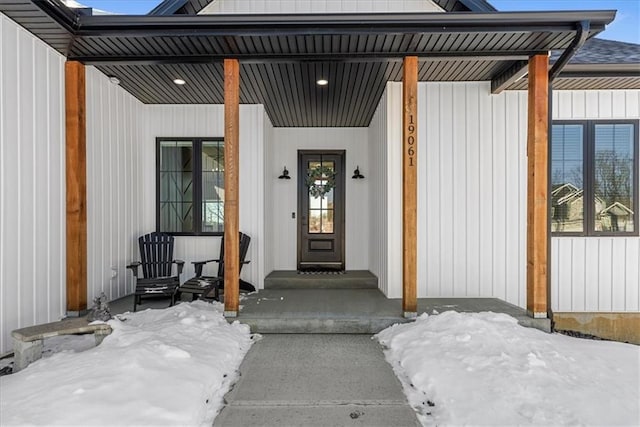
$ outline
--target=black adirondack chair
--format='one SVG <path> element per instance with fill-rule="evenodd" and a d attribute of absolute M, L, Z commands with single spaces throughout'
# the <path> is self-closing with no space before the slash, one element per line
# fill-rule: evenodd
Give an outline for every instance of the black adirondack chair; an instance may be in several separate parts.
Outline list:
<path fill-rule="evenodd" d="M 191 293 L 194 298 L 199 298 L 212 299 L 219 301 L 220 295 L 224 290 L 224 236 L 221 240 L 220 253 L 219 259 L 192 262 L 196 275 L 191 279 L 184 283 L 179 289 L 179 293 Z M 246 258 L 251 239 L 250 236 L 240 232 L 239 239 L 240 272 L 244 264 L 251 263 Z M 203 266 L 210 262 L 218 262 L 218 270 L 216 276 L 202 276 Z M 240 290 L 247 292 L 251 292 L 255 291 L 255 287 L 244 280 L 240 279 Z"/>
<path fill-rule="evenodd" d="M 133 311 L 136 311 L 136 306 L 140 304 L 143 297 L 171 297 L 170 306 L 174 304 L 178 288 L 180 284 L 180 275 L 183 269 L 184 261 L 173 259 L 174 237 L 164 233 L 154 232 L 138 238 L 141 260 L 128 265 L 127 268 L 131 269 L 136 280 Z M 177 264 L 177 275 L 172 275 L 173 264 Z M 139 276 L 138 267 L 142 267 L 142 277 Z"/>

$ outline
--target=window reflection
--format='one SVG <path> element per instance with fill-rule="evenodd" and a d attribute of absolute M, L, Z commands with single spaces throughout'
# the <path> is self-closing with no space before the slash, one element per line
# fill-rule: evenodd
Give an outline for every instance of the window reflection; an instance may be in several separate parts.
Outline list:
<path fill-rule="evenodd" d="M 552 184 L 551 197 L 552 201 L 551 228 L 552 232 L 583 232 L 584 209 L 583 162 L 583 125 L 552 125 L 552 153 L 551 176 Z"/>
<path fill-rule="evenodd" d="M 595 126 L 595 220 L 595 231 L 634 231 L 633 216 L 633 129 L 632 124 L 601 124 Z"/>

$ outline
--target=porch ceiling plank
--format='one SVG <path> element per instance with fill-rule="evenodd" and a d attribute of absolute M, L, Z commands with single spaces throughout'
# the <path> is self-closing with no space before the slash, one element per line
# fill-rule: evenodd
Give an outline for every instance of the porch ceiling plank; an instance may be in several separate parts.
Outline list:
<path fill-rule="evenodd" d="M 247 104 L 264 104 L 264 102 L 260 95 L 263 91 L 255 77 L 251 68 L 246 64 L 241 64 L 241 85 L 240 89 L 241 95 L 241 104 L 245 98 Z"/>
<path fill-rule="evenodd" d="M 225 292 L 224 305 L 225 315 L 229 317 L 237 317 L 239 310 L 239 283 L 240 279 L 239 252 L 239 139 L 240 124 L 239 120 L 240 76 L 240 70 L 239 61 L 235 59 L 225 59 L 224 64 L 224 171 L 225 192 L 224 215 L 224 251 L 225 255 L 224 288 Z"/>
<path fill-rule="evenodd" d="M 527 199 L 527 310 L 533 318 L 548 318 L 548 268 L 549 262 L 548 257 L 549 231 L 548 220 L 548 164 L 549 142 L 548 88 L 549 84 L 548 71 L 549 56 L 543 55 L 532 56 L 529 62 L 528 77 L 529 82 L 528 95 L 528 116 L 527 149 L 528 174 Z"/>
<path fill-rule="evenodd" d="M 343 81 L 338 77 L 341 71 L 340 67 L 343 64 L 337 63 L 332 63 L 329 67 L 329 90 L 327 102 L 326 101 L 327 110 L 325 113 L 326 122 L 325 126 L 329 126 L 333 123 L 335 123 L 338 118 L 336 115 L 337 108 L 334 108 L 331 101 L 339 98 L 339 94 L 342 88 Z"/>
<path fill-rule="evenodd" d="M 67 312 L 79 317 L 87 308 L 87 205 L 86 182 L 86 99 L 85 68 L 82 64 L 68 60 L 65 64 L 65 109 L 66 123 L 65 127 L 66 141 L 65 155 L 66 193 L 66 292 L 67 296 L 66 307 Z"/>
<path fill-rule="evenodd" d="M 366 75 L 366 83 L 364 79 L 360 85 L 360 92 L 357 97 L 363 100 L 354 111 L 355 117 L 354 121 L 358 122 L 362 122 L 366 121 L 368 110 L 370 104 L 369 99 L 371 95 L 377 92 L 377 88 L 382 81 L 384 81 L 384 71 L 386 68 L 386 64 L 378 63 L 368 63 L 366 68 L 369 68 Z"/>

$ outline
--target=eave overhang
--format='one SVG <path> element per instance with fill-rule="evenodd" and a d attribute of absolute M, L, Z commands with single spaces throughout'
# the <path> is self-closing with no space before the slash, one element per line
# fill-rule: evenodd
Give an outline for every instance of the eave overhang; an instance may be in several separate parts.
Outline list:
<path fill-rule="evenodd" d="M 52 24 L 69 35 L 65 44 L 59 33 L 57 44 L 51 44 L 69 59 L 96 66 L 103 73 L 117 77 L 122 87 L 145 103 L 222 103 L 221 62 L 224 58 L 239 58 L 241 66 L 241 103 L 263 103 L 275 126 L 367 126 L 387 82 L 401 80 L 402 57 L 416 55 L 420 60 L 419 77 L 420 81 L 491 81 L 501 76 L 506 77 L 532 55 L 545 54 L 552 50 L 565 50 L 573 43 L 582 22 L 589 22 L 587 37 L 593 37 L 615 18 L 615 11 L 438 13 L 263 15 L 81 16 L 66 11 L 57 12 L 61 0 L 11 0 L 25 7 L 41 7 Z M 315 81 L 318 75 L 328 76 L 332 83 L 325 89 L 317 89 Z M 190 83 L 181 87 L 169 83 L 179 75 Z M 46 42 L 49 32 L 37 33 L 40 19 L 32 31 Z M 25 27 L 30 30 L 27 15 Z M 6 7 L 0 2 L 0 12 Z"/>

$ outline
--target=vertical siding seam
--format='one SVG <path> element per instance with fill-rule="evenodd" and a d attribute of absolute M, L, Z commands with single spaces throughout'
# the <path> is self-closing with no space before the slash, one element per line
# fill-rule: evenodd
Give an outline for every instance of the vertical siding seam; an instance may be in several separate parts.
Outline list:
<path fill-rule="evenodd" d="M 439 108 L 437 115 L 438 129 L 438 171 L 440 186 L 438 194 L 438 200 L 439 206 L 442 206 L 442 175 L 442 126 L 440 110 Z M 438 280 L 438 295 L 442 297 L 442 279 L 443 261 L 442 252 L 439 257 Z M 438 83 L 437 87 L 439 104 L 442 105 L 442 85 Z M 439 245 L 441 250 L 443 234 L 442 226 L 438 227 L 439 231 L 438 245 Z"/>
<path fill-rule="evenodd" d="M 46 249 L 48 255 L 51 248 L 51 208 L 51 166 L 49 161 L 46 161 L 46 212 L 47 223 L 46 238 Z M 46 159 L 51 159 L 51 83 L 50 79 L 45 79 L 46 95 L 46 108 L 48 113 L 45 118 L 46 124 Z M 46 321 L 51 322 L 51 288 L 52 284 L 51 269 L 51 256 L 46 256 L 46 275 L 47 279 L 46 288 L 46 296 L 47 300 L 46 309 Z M 46 50 L 46 63 L 45 67 L 47 76 L 51 75 L 51 67 L 50 54 Z"/>
<path fill-rule="evenodd" d="M 31 37 L 31 77 L 32 93 L 31 106 L 33 119 L 31 124 L 32 130 L 32 139 L 30 143 L 33 149 L 31 163 L 32 167 L 31 171 L 32 179 L 32 192 L 33 212 L 31 212 L 33 224 L 32 245 L 32 258 L 33 262 L 38 263 L 37 252 L 37 234 L 38 228 L 37 213 L 37 195 L 36 191 L 37 187 L 37 175 L 36 170 L 40 166 L 36 164 L 37 142 L 36 119 L 37 115 L 36 106 L 36 85 L 35 58 L 36 54 L 35 49 L 35 37 Z M 32 267 L 32 274 L 33 282 L 31 286 L 33 294 L 32 297 L 32 320 L 34 324 L 38 324 L 37 317 L 37 296 L 40 292 L 37 292 L 37 269 Z"/>
<path fill-rule="evenodd" d="M 60 91 L 60 96 L 58 102 L 58 107 L 60 123 L 59 132 L 59 162 L 58 181 L 63 189 L 60 196 L 58 212 L 60 215 L 59 231 L 60 235 L 59 243 L 60 263 L 60 279 L 59 283 L 66 284 L 66 177 L 65 173 L 66 163 L 65 153 L 66 147 L 66 121 L 65 102 L 66 102 L 64 69 L 65 65 L 64 59 L 60 58 L 59 66 L 58 87 Z M 66 286 L 62 285 L 58 290 L 60 298 L 58 307 L 60 316 L 66 314 Z"/>
<path fill-rule="evenodd" d="M 494 240 L 495 229 L 494 224 L 494 191 L 493 185 L 495 178 L 494 162 L 495 154 L 494 156 L 495 148 L 495 139 L 494 118 L 496 114 L 495 101 L 496 98 L 491 98 L 491 125 L 490 129 L 491 151 L 492 155 L 490 157 L 491 183 L 491 202 L 489 203 L 490 207 L 491 229 L 491 253 L 492 257 L 491 264 L 491 296 L 495 297 L 495 280 L 494 261 L 495 257 Z"/>
<path fill-rule="evenodd" d="M 4 206 L 5 204 L 3 188 L 5 181 L 3 162 L 5 158 L 4 149 L 5 140 L 4 135 L 5 129 L 4 114 L 0 114 L 0 212 L 4 212 Z M 3 272 L 5 272 L 4 259 L 4 241 L 0 239 L 0 297 L 2 304 L 6 304 L 5 287 L 3 276 Z M 4 55 L 5 49 L 0 46 L 0 73 L 4 74 Z M 5 236 L 5 215 L 0 215 L 0 236 Z M 0 313 L 0 321 L 3 325 L 7 325 L 6 318 L 6 310 L 3 308 Z M 4 15 L 0 14 L 0 34 L 3 34 L 5 25 L 5 19 Z M 0 331 L 0 349 L 5 349 L 4 331 Z M 0 79 L 0 99 L 4 99 L 4 86 Z"/>
<path fill-rule="evenodd" d="M 596 253 L 598 257 L 597 267 L 596 284 L 597 284 L 596 289 L 596 308 L 599 312 L 600 308 L 600 267 L 601 245 L 601 239 L 597 239 L 597 248 Z"/>
<path fill-rule="evenodd" d="M 583 291 L 583 311 L 586 311 L 587 307 L 587 297 L 588 291 L 587 293 L 586 278 L 586 273 L 588 246 L 586 241 L 584 242 L 583 263 L 583 269 L 585 276 L 585 285 Z"/>
<path fill-rule="evenodd" d="M 481 159 L 480 152 L 482 147 L 481 142 L 482 137 L 480 121 L 480 113 L 482 106 L 480 89 L 478 88 L 477 106 L 478 116 L 477 115 L 478 123 L 478 154 L 477 158 L 478 174 L 478 192 L 477 196 L 478 208 L 478 214 L 479 216 L 482 209 L 481 186 Z M 479 276 L 477 284 L 478 288 L 477 287 L 478 296 L 482 295 L 482 277 L 481 273 L 482 259 L 482 251 L 481 234 L 480 230 L 481 226 L 481 222 L 478 218 L 478 223 L 479 229 L 476 231 L 478 236 L 477 240 L 478 248 L 477 256 L 478 270 L 478 274 Z"/>
<path fill-rule="evenodd" d="M 572 312 L 574 309 L 573 305 L 574 277 L 573 273 L 574 269 L 573 263 L 574 258 L 573 253 L 574 255 L 574 245 L 575 241 L 572 237 L 570 240 L 571 245 L 570 246 L 570 285 L 570 296 L 569 307 Z"/>
<path fill-rule="evenodd" d="M 104 118 L 106 117 L 107 126 L 111 125 L 105 113 L 104 108 L 105 101 L 104 96 L 104 85 L 99 82 L 96 82 L 98 97 L 97 109 L 98 107 L 101 114 L 96 114 L 96 121 L 98 117 L 103 118 L 100 122 L 99 137 L 100 141 L 99 145 L 100 149 L 100 159 L 105 160 L 105 139 Z M 101 166 L 101 171 L 102 179 L 100 179 L 100 196 L 99 200 L 100 206 L 100 216 L 99 227 L 100 237 L 99 242 L 105 242 L 105 230 L 106 222 L 104 217 L 105 213 L 104 199 L 106 194 L 105 191 L 105 182 L 107 181 L 104 176 L 105 174 L 104 160 Z M 99 271 L 100 271 L 105 258 L 105 244 L 103 243 L 99 245 L 100 249 L 100 255 L 95 261 L 96 273 L 96 279 L 99 280 Z M 112 294 L 110 293 L 108 297 L 112 301 Z M 98 286 L 103 287 L 100 280 Z"/>
<path fill-rule="evenodd" d="M 17 202 L 18 212 L 16 229 L 17 229 L 20 234 L 21 226 L 21 221 L 22 215 L 20 211 L 22 206 L 21 189 L 22 180 L 21 179 L 21 162 L 18 158 L 17 164 L 16 185 L 18 190 L 17 193 L 18 198 Z M 16 77 L 16 86 L 19 90 L 21 83 L 21 75 L 19 71 L 20 55 L 20 34 L 19 27 L 16 26 L 16 54 L 17 58 L 15 66 L 17 70 Z M 20 142 L 22 137 L 21 127 L 22 119 L 21 115 L 22 99 L 19 95 L 16 101 L 16 109 L 18 120 L 18 125 L 16 126 L 17 134 L 16 140 Z M 17 294 L 18 328 L 22 327 L 22 305 L 20 288 L 19 286 Z M 20 238 L 18 238 L 17 244 L 18 263 L 21 264 L 22 247 Z M 22 285 L 21 274 L 21 268 L 17 268 L 17 283 Z"/>
<path fill-rule="evenodd" d="M 609 274 L 610 276 L 610 300 L 609 304 L 608 311 L 612 311 L 615 299 L 614 296 L 614 287 L 615 289 L 614 281 L 615 277 L 614 276 L 614 255 L 615 247 L 614 243 L 615 241 L 612 237 L 611 241 L 610 264 Z"/>
<path fill-rule="evenodd" d="M 508 195 L 508 182 L 511 178 L 507 176 L 509 169 L 508 163 L 509 163 L 507 144 L 509 144 L 508 137 L 507 112 L 508 106 L 508 99 L 514 97 L 509 93 L 507 91 L 507 96 L 505 100 L 505 114 L 503 122 L 502 120 L 504 135 L 504 167 L 503 194 Z M 508 301 L 509 296 L 508 287 L 508 283 L 509 279 L 508 272 L 509 255 L 507 250 L 509 247 L 508 237 L 510 233 L 506 226 L 507 224 L 507 218 L 505 214 L 503 226 L 504 230 L 503 252 L 505 257 L 503 261 L 504 275 L 504 282 L 503 284 L 504 288 L 503 293 L 505 301 Z M 505 203 L 505 209 L 506 207 L 506 197 L 503 203 Z"/>
<path fill-rule="evenodd" d="M 624 276 L 624 280 L 621 282 L 624 283 L 624 298 L 622 301 L 624 302 L 623 309 L 625 311 L 629 311 L 629 305 L 627 302 L 627 274 L 629 269 L 625 268 L 623 272 Z M 625 239 L 624 242 L 624 254 L 625 266 L 626 268 L 627 254 L 629 251 L 629 239 Z"/>
<path fill-rule="evenodd" d="M 116 229 L 118 238 L 117 241 L 115 261 L 109 267 L 108 273 L 109 287 L 116 288 L 118 298 L 123 295 L 120 278 L 116 275 L 115 281 L 110 277 L 113 269 L 117 271 L 117 267 L 121 259 L 121 248 L 123 240 L 122 233 L 122 212 L 124 212 L 122 205 L 123 197 L 125 196 L 122 192 L 121 160 L 122 146 L 126 138 L 125 134 L 126 130 L 123 126 L 127 124 L 122 114 L 129 116 L 129 112 L 126 107 L 125 100 L 119 88 L 113 86 L 112 90 L 115 92 L 117 112 L 121 113 L 116 115 L 116 129 L 118 129 L 118 135 L 116 149 L 117 170 L 116 187 L 117 199 L 116 197 L 117 215 Z"/>
<path fill-rule="evenodd" d="M 464 105 L 465 117 L 464 136 L 463 140 L 465 141 L 464 162 L 465 179 L 464 182 L 465 187 L 463 203 L 464 207 L 463 211 L 467 217 L 465 221 L 465 234 L 464 238 L 465 242 L 465 257 L 466 265 L 464 269 L 465 273 L 465 290 L 464 295 L 469 296 L 469 241 L 468 211 L 468 195 L 470 190 L 468 184 L 468 175 L 469 171 L 468 162 L 468 158 L 469 142 L 468 138 L 469 116 L 467 113 L 468 98 L 467 93 L 469 87 L 466 83 L 464 86 Z"/>

